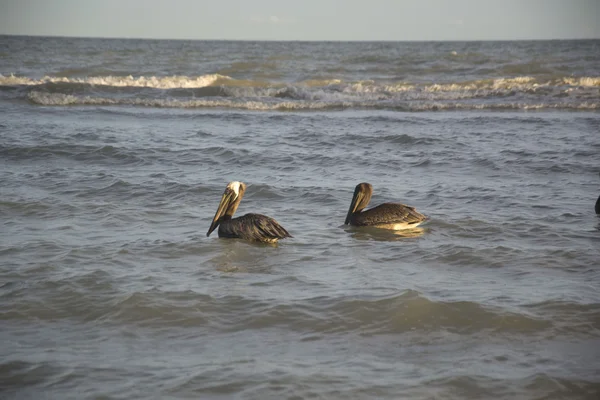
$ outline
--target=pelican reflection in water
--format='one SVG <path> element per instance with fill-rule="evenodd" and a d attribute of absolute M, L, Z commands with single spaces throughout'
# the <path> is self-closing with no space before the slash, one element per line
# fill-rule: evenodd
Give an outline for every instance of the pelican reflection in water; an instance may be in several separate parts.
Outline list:
<path fill-rule="evenodd" d="M 281 239 L 292 237 L 277 221 L 270 217 L 263 215 L 250 213 L 233 219 L 233 216 L 237 209 L 246 190 L 246 184 L 237 181 L 233 181 L 228 184 L 223 194 L 217 210 L 206 236 L 208 236 L 218 227 L 218 236 L 222 238 L 238 238 L 250 241 L 255 241 L 269 243 L 274 243 Z"/>
<path fill-rule="evenodd" d="M 371 199 L 373 191 L 372 185 L 368 183 L 361 183 L 356 186 L 350 207 L 346 217 L 345 224 L 358 227 L 371 227 L 396 231 L 416 228 L 419 225 L 429 218 L 420 213 L 413 207 L 398 203 L 384 203 L 364 211 Z"/>

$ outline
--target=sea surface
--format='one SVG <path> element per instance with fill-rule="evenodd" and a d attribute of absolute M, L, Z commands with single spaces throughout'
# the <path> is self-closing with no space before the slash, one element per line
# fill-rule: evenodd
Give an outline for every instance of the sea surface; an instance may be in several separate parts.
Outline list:
<path fill-rule="evenodd" d="M 262 42 L 137 40 L 0 36 L 0 399 L 600 399 L 600 219 L 593 211 L 600 189 L 600 41 L 439 42 Z M 272 246 L 205 236 L 226 184 L 236 179 L 249 185 L 237 215 L 253 212 L 275 217 L 294 237 Z M 389 201 L 407 203 L 431 218 L 421 229 L 400 234 L 374 229 L 352 229 L 343 225 L 355 185 L 365 181 L 374 185 L 373 205 Z"/>

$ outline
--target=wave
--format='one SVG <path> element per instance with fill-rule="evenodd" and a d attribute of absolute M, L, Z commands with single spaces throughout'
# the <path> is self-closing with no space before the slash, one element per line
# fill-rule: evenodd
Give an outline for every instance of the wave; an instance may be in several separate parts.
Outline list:
<path fill-rule="evenodd" d="M 80 161 L 106 163 L 113 165 L 117 163 L 124 165 L 129 164 L 142 164 L 146 161 L 139 153 L 134 150 L 119 148 L 108 145 L 99 146 L 61 143 L 53 145 L 19 146 L 4 146 L 0 145 L 0 155 L 6 159 L 11 160 L 30 160 L 54 158 L 59 158 L 74 159 Z M 154 149 L 147 149 L 145 155 L 154 151 Z"/>
<path fill-rule="evenodd" d="M 128 76 L 103 76 L 80 78 L 72 78 L 53 76 L 46 76 L 40 79 L 35 79 L 16 76 L 12 75 L 6 76 L 0 75 L 0 86 L 13 86 L 20 85 L 33 86 L 42 85 L 50 83 L 65 83 L 95 85 L 119 87 L 142 87 L 162 89 L 181 88 L 200 88 L 222 83 L 232 78 L 217 74 L 211 74 L 194 77 L 182 76 L 172 76 L 162 77 L 152 76 L 146 77 L 142 76 L 138 77 Z"/>
<path fill-rule="evenodd" d="M 389 82 L 377 82 L 373 80 L 363 80 L 351 82 L 347 82 L 340 79 L 309 79 L 291 84 L 301 87 L 334 87 L 339 86 L 338 90 L 362 92 L 380 91 L 385 92 L 399 92 L 419 89 L 432 92 L 445 91 L 489 89 L 533 89 L 543 87 L 561 86 L 576 87 L 600 87 L 600 77 L 559 77 L 552 79 L 535 78 L 530 76 L 511 77 L 439 84 L 435 83 Z M 5 76 L 0 73 L 0 86 L 37 86 L 51 83 L 82 84 L 101 86 L 124 87 L 140 87 L 160 89 L 189 88 L 200 88 L 212 86 L 243 87 L 288 87 L 289 83 L 284 82 L 236 79 L 226 75 L 216 74 L 209 74 L 197 76 L 127 76 L 93 76 L 82 78 L 54 76 L 45 76 L 39 79 L 12 75 Z"/>
<path fill-rule="evenodd" d="M 213 328 L 225 333 L 251 329 L 267 329 L 285 327 L 293 331 L 312 334 L 357 333 L 364 335 L 393 334 L 440 331 L 468 334 L 550 334 L 578 335 L 589 338 L 599 328 L 597 323 L 589 324 L 598 317 L 599 305 L 570 302 L 533 304 L 518 309 L 493 306 L 471 301 L 447 301 L 426 296 L 418 291 L 408 290 L 384 296 L 318 296 L 293 301 L 275 302 L 232 295 L 214 296 L 190 290 L 176 291 L 160 291 L 152 290 L 91 299 L 86 293 L 90 287 L 101 284 L 108 290 L 114 290 L 110 273 L 96 269 L 74 277 L 45 282 L 36 288 L 47 297 L 43 306 L 37 298 L 25 298 L 30 288 L 17 285 L 9 290 L 10 296 L 21 299 L 20 307 L 8 309 L 3 318 L 7 320 L 53 320 L 67 318 L 148 327 L 203 327 L 209 322 Z M 80 257 L 79 250 L 60 249 L 64 260 Z M 156 242 L 142 245 L 156 247 Z M 169 251 L 173 251 L 173 244 L 169 244 Z"/>
<path fill-rule="evenodd" d="M 242 80 L 219 74 L 197 76 L 144 77 L 118 76 L 88 77 L 84 78 L 46 77 L 39 79 L 24 77 L 0 75 L 0 89 L 8 96 L 26 97 L 33 104 L 48 106 L 88 105 L 105 106 L 137 106 L 163 108 L 228 108 L 263 111 L 288 110 L 334 110 L 351 108 L 408 111 L 471 110 L 533 110 L 542 109 L 595 110 L 599 108 L 598 88 L 600 84 L 600 77 L 561 77 L 543 80 L 529 76 L 522 76 L 461 82 L 435 83 L 393 82 L 366 80 L 347 82 L 340 79 L 308 79 L 297 82 Z"/>
<path fill-rule="evenodd" d="M 19 202 L 11 201 L 0 201 L 0 212 L 5 216 L 14 215 L 18 215 L 27 217 L 29 216 L 38 217 L 43 215 L 51 209 L 50 205 L 41 201 L 28 201 L 24 200 Z"/>
<path fill-rule="evenodd" d="M 32 103 L 47 106 L 85 106 L 89 105 L 102 106 L 116 106 L 120 105 L 161 108 L 180 108 L 189 109 L 216 108 L 237 109 L 259 111 L 295 111 L 361 109 L 369 109 L 403 111 L 442 111 L 465 110 L 538 110 L 547 109 L 570 110 L 600 110 L 600 102 L 590 102 L 586 101 L 577 103 L 562 102 L 542 103 L 511 102 L 493 103 L 423 101 L 391 101 L 387 102 L 367 101 L 295 101 L 251 100 L 222 98 L 216 99 L 198 99 L 184 100 L 180 99 L 116 98 L 88 96 L 79 96 L 67 94 L 38 92 L 29 92 L 28 98 Z"/>
<path fill-rule="evenodd" d="M 137 87 L 148 87 L 158 89 L 189 88 L 196 88 L 219 85 L 234 86 L 251 86 L 255 87 L 270 86 L 285 86 L 285 82 L 277 82 L 237 79 L 230 76 L 219 74 L 210 74 L 195 76 L 176 75 L 168 76 L 141 76 L 135 77 L 131 75 L 125 76 L 89 76 L 84 78 L 57 76 L 47 76 L 37 79 L 11 74 L 7 76 L 0 74 L 0 86 L 26 85 L 30 86 L 51 83 L 70 83 L 122 87 L 126 86 Z M 593 87 L 600 86 L 600 77 L 593 77 L 589 76 L 577 77 L 570 76 L 548 79 L 529 76 L 516 76 L 511 77 L 458 82 L 444 84 L 426 83 L 419 84 L 401 81 L 388 83 L 381 86 L 387 90 L 405 90 L 413 87 L 420 86 L 435 91 L 439 90 L 472 89 L 510 87 L 518 87 L 522 85 L 531 85 L 531 87 L 548 86 L 576 86 Z M 350 82 L 335 78 L 311 78 L 297 82 L 300 86 L 319 87 L 344 84 L 361 88 L 367 88 L 377 83 L 369 79 Z"/>

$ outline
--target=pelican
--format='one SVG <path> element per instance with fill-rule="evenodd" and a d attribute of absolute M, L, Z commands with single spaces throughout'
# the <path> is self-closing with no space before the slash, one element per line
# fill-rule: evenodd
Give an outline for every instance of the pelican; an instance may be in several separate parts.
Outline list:
<path fill-rule="evenodd" d="M 224 238 L 238 238 L 252 241 L 256 241 L 270 243 L 275 243 L 277 240 L 292 237 L 277 221 L 265 215 L 249 213 L 237 218 L 232 218 L 238 207 L 242 199 L 246 189 L 246 184 L 238 181 L 233 181 L 228 184 L 225 190 L 209 229 L 207 233 L 207 237 L 218 227 L 218 236 Z"/>
<path fill-rule="evenodd" d="M 600 215 L 600 195 L 596 202 L 595 206 L 595 210 L 596 214 Z"/>
<path fill-rule="evenodd" d="M 401 230 L 415 228 L 429 218 L 416 211 L 414 207 L 398 203 L 385 203 L 364 211 L 362 210 L 369 204 L 373 191 L 372 185 L 368 183 L 361 183 L 356 186 L 350 207 L 346 217 L 345 224 L 349 224 L 356 227 L 366 226 L 394 230 Z"/>

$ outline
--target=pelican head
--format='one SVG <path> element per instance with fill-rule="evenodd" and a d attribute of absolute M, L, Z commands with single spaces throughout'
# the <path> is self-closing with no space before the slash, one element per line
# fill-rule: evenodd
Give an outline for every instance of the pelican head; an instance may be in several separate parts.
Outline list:
<path fill-rule="evenodd" d="M 228 184 L 223 194 L 217 210 L 207 233 L 207 237 L 213 232 L 224 219 L 231 219 L 237 209 L 246 189 L 246 184 L 238 181 L 233 181 Z"/>
<path fill-rule="evenodd" d="M 347 214 L 346 219 L 344 224 L 349 224 L 352 216 L 355 212 L 359 212 L 363 210 L 369 204 L 373 191 L 372 185 L 368 183 L 364 182 L 357 185 L 354 192 L 350 207 Z"/>

